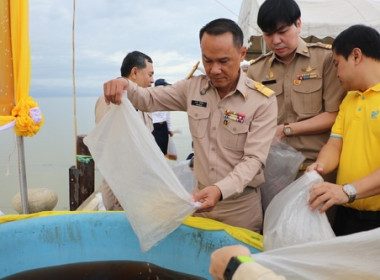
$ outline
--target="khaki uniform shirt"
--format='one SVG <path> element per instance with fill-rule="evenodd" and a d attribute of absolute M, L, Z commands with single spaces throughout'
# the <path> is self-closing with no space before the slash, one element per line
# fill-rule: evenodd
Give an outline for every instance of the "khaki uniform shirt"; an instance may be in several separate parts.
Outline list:
<path fill-rule="evenodd" d="M 263 170 L 271 143 L 275 133 L 276 127 L 277 109 L 276 100 L 272 91 L 246 77 L 245 73 L 241 71 L 236 90 L 221 99 L 207 77 L 203 75 L 180 81 L 171 86 L 148 88 L 139 88 L 131 81 L 127 93 L 130 101 L 137 108 L 143 111 L 187 111 L 190 131 L 192 136 L 195 157 L 194 168 L 195 176 L 201 186 L 217 185 L 220 189 L 224 199 L 243 191 L 246 186 L 256 187 L 264 181 Z"/>
<path fill-rule="evenodd" d="M 257 81 L 272 89 L 276 94 L 278 106 L 278 124 L 291 123 L 298 122 L 315 116 L 324 112 L 335 112 L 339 110 L 339 106 L 344 96 L 345 92 L 340 85 L 336 72 L 336 68 L 333 64 L 332 57 L 331 45 L 316 43 L 307 44 L 301 39 L 299 39 L 299 44 L 294 58 L 291 63 L 287 65 L 278 60 L 274 53 L 270 52 L 253 61 L 247 72 L 248 77 Z M 296 135 L 284 138 L 285 142 L 304 154 L 305 157 L 314 161 L 323 145 L 327 142 L 330 131 L 322 133 L 309 135 Z"/>

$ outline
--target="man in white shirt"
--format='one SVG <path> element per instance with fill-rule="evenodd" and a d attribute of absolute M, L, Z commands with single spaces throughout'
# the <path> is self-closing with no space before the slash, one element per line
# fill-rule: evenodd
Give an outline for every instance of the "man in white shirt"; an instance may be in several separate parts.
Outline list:
<path fill-rule="evenodd" d="M 152 113 L 153 129 L 152 133 L 157 143 L 164 155 L 167 155 L 168 147 L 169 136 L 172 137 L 173 135 L 171 128 L 170 112 L 168 111 L 157 111 Z M 163 86 L 172 85 L 168 83 L 167 83 L 165 79 L 157 79 L 155 82 L 155 86 Z"/>

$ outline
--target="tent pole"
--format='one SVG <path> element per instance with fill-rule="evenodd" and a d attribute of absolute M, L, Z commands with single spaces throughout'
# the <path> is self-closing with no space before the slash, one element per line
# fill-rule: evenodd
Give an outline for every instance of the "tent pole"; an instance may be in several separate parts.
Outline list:
<path fill-rule="evenodd" d="M 18 159 L 19 176 L 20 190 L 22 209 L 24 214 L 29 214 L 28 196 L 27 191 L 26 173 L 25 162 L 24 144 L 23 137 L 21 136 L 17 136 Z"/>

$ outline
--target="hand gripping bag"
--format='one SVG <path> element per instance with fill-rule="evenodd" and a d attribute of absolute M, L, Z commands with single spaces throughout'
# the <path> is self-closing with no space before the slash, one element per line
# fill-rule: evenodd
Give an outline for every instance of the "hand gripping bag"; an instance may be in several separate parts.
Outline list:
<path fill-rule="evenodd" d="M 121 204 L 132 227 L 139 240 L 142 251 L 147 251 L 154 245 L 173 231 L 189 216 L 195 211 L 198 204 L 190 201 L 192 197 L 181 184 L 157 145 L 152 134 L 148 130 L 125 95 L 124 94 L 121 105 L 112 105 L 110 110 L 90 133 L 85 137 L 84 142 L 88 147 L 97 167 Z"/>
<path fill-rule="evenodd" d="M 314 170 L 305 174 L 284 189 L 274 197 L 267 209 L 264 221 L 264 252 L 252 255 L 256 261 L 277 273 L 293 280 L 307 280 L 311 279 L 326 280 L 351 280 L 362 279 L 371 280 L 380 279 L 379 265 L 380 261 L 380 229 L 371 230 L 345 236 L 335 237 L 325 214 L 310 210 L 308 203 L 311 186 L 323 180 Z"/>
<path fill-rule="evenodd" d="M 264 238 L 264 250 L 268 250 L 313 241 L 330 239 L 336 236 L 332 230 L 325 213 L 320 213 L 316 210 L 311 212 L 308 203 L 311 187 L 315 184 L 323 181 L 322 177 L 315 171 L 311 171 L 302 176 L 285 188 L 273 198 L 268 207 L 265 215 L 263 228 Z"/>

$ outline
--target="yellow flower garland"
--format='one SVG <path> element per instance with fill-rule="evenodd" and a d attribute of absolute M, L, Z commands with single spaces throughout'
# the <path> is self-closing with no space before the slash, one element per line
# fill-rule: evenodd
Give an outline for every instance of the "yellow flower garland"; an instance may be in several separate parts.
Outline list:
<path fill-rule="evenodd" d="M 37 133 L 44 122 L 43 114 L 38 114 L 37 117 L 32 118 L 31 113 L 31 109 L 36 108 L 38 109 L 38 104 L 34 101 L 32 97 L 29 96 L 19 101 L 12 111 L 12 116 L 15 116 L 16 123 L 14 128 L 15 132 L 18 136 L 33 136 Z"/>

